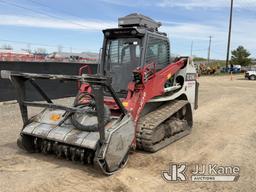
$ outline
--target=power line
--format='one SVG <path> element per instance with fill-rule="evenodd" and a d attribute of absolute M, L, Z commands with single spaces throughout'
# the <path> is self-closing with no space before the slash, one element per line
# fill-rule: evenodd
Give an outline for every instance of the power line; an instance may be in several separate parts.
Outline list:
<path fill-rule="evenodd" d="M 21 5 L 11 2 L 8 2 L 4 0 L 0 0 L 0 2 L 5 4 L 13 6 L 19 8 L 33 12 L 41 15 L 49 17 L 60 20 L 67 22 L 68 20 L 68 22 L 81 27 L 85 29 L 89 28 L 88 27 L 88 26 L 78 23 L 74 22 L 69 20 L 55 15 L 49 14 L 43 11 L 36 10 L 30 9 L 32 8 L 25 7 Z"/>
<path fill-rule="evenodd" d="M 197 50 L 193 49 L 193 52 L 204 52 L 208 50 L 209 49 L 204 48 L 206 49 L 195 49 Z"/>
<path fill-rule="evenodd" d="M 214 50 L 211 50 L 211 52 L 215 53 L 213 54 L 223 55 L 225 53 L 223 51 L 217 50 L 218 51 Z"/>
<path fill-rule="evenodd" d="M 42 7 L 49 8 L 47 9 L 52 9 L 53 11 L 53 7 L 51 7 L 47 5 L 42 3 L 35 0 L 26 0 L 31 2 Z M 54 9 L 58 10 L 58 11 L 66 14 L 67 15 L 71 15 L 69 16 L 75 17 L 81 19 L 83 19 L 79 17 L 75 15 L 74 15 L 71 13 L 63 9 L 58 8 L 56 9 L 55 7 Z"/>

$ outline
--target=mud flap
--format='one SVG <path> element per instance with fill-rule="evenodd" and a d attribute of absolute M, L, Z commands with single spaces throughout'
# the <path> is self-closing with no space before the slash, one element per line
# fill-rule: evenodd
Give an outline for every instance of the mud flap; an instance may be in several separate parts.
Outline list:
<path fill-rule="evenodd" d="M 194 108 L 195 110 L 198 109 L 198 104 L 199 90 L 199 84 L 200 86 L 199 82 L 196 81 L 195 93 L 195 97 Z"/>

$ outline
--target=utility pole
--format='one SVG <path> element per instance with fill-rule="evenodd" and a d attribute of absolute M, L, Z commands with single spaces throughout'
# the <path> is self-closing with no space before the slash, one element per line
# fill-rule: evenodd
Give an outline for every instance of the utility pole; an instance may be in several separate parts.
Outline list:
<path fill-rule="evenodd" d="M 31 52 L 31 44 L 29 42 L 27 45 L 27 50 L 30 54 Z"/>
<path fill-rule="evenodd" d="M 231 38 L 232 25 L 233 11 L 233 0 L 231 0 L 230 16 L 229 25 L 228 39 L 227 50 L 226 65 L 226 69 L 228 69 L 229 61 L 230 48 Z"/>
<path fill-rule="evenodd" d="M 193 54 L 193 40 L 191 43 L 191 51 L 190 56 L 194 55 Z"/>
<path fill-rule="evenodd" d="M 64 46 L 60 45 L 58 47 L 58 53 L 61 53 L 63 49 L 63 47 Z"/>
<path fill-rule="evenodd" d="M 212 36 L 209 36 L 209 41 L 208 54 L 208 66 L 210 62 L 211 50 L 211 46 Z"/>

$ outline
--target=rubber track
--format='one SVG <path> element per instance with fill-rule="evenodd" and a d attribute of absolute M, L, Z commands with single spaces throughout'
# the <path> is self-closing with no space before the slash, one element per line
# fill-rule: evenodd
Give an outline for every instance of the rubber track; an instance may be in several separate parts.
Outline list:
<path fill-rule="evenodd" d="M 158 126 L 173 115 L 182 108 L 190 102 L 183 100 L 175 100 L 170 102 L 166 104 L 151 112 L 145 116 L 140 119 L 138 123 L 138 127 L 136 135 L 137 144 L 137 148 L 150 152 L 155 152 L 186 135 L 190 134 L 190 128 L 180 133 L 175 134 L 175 135 L 168 138 L 165 138 L 161 141 L 159 143 L 153 144 L 151 139 Z"/>

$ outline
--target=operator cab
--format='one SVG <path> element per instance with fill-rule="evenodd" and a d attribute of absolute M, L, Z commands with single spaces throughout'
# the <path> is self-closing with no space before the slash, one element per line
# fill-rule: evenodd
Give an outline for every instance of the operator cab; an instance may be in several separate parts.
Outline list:
<path fill-rule="evenodd" d="M 158 29 L 161 25 L 161 23 L 155 21 L 148 17 L 136 13 L 120 18 L 119 19 L 119 28 L 109 29 L 103 30 L 104 36 L 103 50 L 101 60 L 101 65 L 100 70 L 101 74 L 112 77 L 112 86 L 115 91 L 120 97 L 125 98 L 127 93 L 128 83 L 134 80 L 133 77 L 133 72 L 136 68 L 145 66 L 145 65 L 154 63 L 157 71 L 162 69 L 168 65 L 170 60 L 169 45 L 169 41 L 166 34 L 158 32 Z"/>

